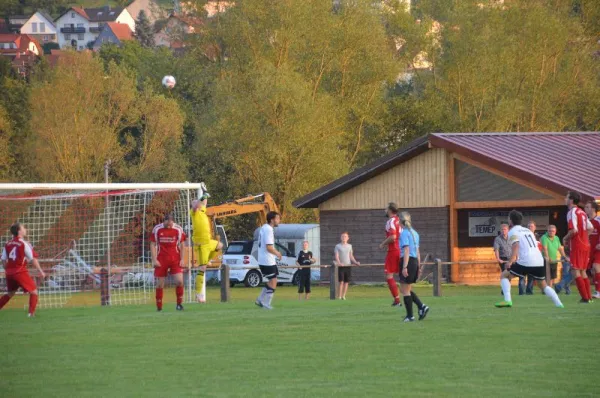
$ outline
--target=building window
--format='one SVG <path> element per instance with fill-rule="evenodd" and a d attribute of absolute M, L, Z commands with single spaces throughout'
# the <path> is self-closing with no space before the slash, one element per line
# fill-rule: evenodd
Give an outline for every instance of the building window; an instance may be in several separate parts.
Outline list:
<path fill-rule="evenodd" d="M 83 46 L 79 46 L 79 50 L 83 50 L 85 48 Z"/>
<path fill-rule="evenodd" d="M 45 23 L 41 22 L 39 25 L 40 31 L 41 33 L 45 33 Z"/>
<path fill-rule="evenodd" d="M 79 23 L 78 22 L 77 27 L 80 28 L 84 27 L 84 24 L 83 23 Z"/>
<path fill-rule="evenodd" d="M 78 40 L 84 40 L 84 34 L 78 34 Z"/>
<path fill-rule="evenodd" d="M 46 35 L 43 36 L 43 41 L 46 42 L 49 40 L 48 36 Z"/>
<path fill-rule="evenodd" d="M 73 11 L 71 14 L 71 18 L 75 18 L 75 14 Z"/>
<path fill-rule="evenodd" d="M 37 23 L 33 22 L 31 25 L 32 31 L 32 33 L 37 33 Z"/>
<path fill-rule="evenodd" d="M 71 39 L 71 35 L 70 34 L 66 34 L 64 35 L 65 39 L 65 40 L 69 40 Z"/>

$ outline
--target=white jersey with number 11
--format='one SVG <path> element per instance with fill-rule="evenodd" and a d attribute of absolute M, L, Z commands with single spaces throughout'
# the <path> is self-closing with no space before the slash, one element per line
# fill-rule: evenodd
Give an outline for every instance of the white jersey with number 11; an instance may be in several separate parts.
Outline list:
<path fill-rule="evenodd" d="M 509 230 L 508 239 L 509 243 L 511 246 L 518 241 L 519 245 L 519 251 L 517 261 L 521 266 L 528 267 L 540 267 L 544 266 L 544 261 L 541 253 L 538 247 L 535 235 L 528 229 L 521 226 L 515 226 Z"/>

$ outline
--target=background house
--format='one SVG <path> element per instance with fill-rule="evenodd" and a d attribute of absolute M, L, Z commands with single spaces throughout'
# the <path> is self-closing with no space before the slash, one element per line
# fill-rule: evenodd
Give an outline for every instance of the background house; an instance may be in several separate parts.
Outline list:
<path fill-rule="evenodd" d="M 90 47 L 95 42 L 103 27 L 108 22 L 118 22 L 128 25 L 133 32 L 135 29 L 135 21 L 126 9 L 118 7 L 112 8 L 109 6 L 98 8 L 89 8 L 85 9 L 77 7 L 72 7 L 66 12 L 56 19 L 55 23 L 58 30 L 58 41 L 60 48 L 73 48 L 80 50 L 87 48 L 89 42 Z"/>
<path fill-rule="evenodd" d="M 32 37 L 28 35 L 11 33 L 9 34 L 0 34 L 0 56 L 9 58 L 13 67 L 19 74 L 23 76 L 27 75 L 29 71 L 38 60 L 43 51 L 41 45 Z"/>
<path fill-rule="evenodd" d="M 331 264 L 333 249 L 342 231 L 349 231 L 358 261 L 383 264 L 385 252 L 377 248 L 385 236 L 383 210 L 391 200 L 412 214 L 414 227 L 421 234 L 421 254 L 444 260 L 474 262 L 470 265 L 452 265 L 445 275 L 451 282 L 466 284 L 497 284 L 499 272 L 498 264 L 477 264 L 494 259 L 492 243 L 499 230 L 500 222 L 507 220 L 508 211 L 514 208 L 523 211 L 526 221 L 536 220 L 539 233 L 544 233 L 550 223 L 557 226 L 559 236 L 564 236 L 567 231 L 564 197 L 568 189 L 580 192 L 586 200 L 600 201 L 600 181 L 595 173 L 572 173 L 572 160 L 570 154 L 577 153 L 580 164 L 597 164 L 600 159 L 594 148 L 600 148 L 600 133 L 521 133 L 447 134 L 439 133 L 422 137 L 380 159 L 306 195 L 293 203 L 298 208 L 319 208 L 321 232 L 321 264 Z M 355 281 L 383 281 L 382 268 L 358 268 Z M 549 174 L 545 156 L 552 152 L 553 172 Z"/>
<path fill-rule="evenodd" d="M 40 10 L 33 14 L 25 23 L 21 28 L 21 33 L 27 34 L 35 39 L 42 44 L 49 42 L 57 42 L 57 30 L 52 17 L 44 11 Z"/>
<path fill-rule="evenodd" d="M 93 48 L 94 51 L 98 51 L 103 44 L 111 43 L 121 47 L 123 41 L 133 40 L 134 36 L 133 32 L 128 25 L 114 22 L 107 22 L 104 26 L 100 34 L 94 43 Z"/>
<path fill-rule="evenodd" d="M 202 23 L 201 19 L 173 14 L 168 19 L 164 25 L 155 35 L 155 44 L 158 46 L 164 46 L 175 49 L 183 47 L 186 36 L 192 34 L 197 33 Z"/>
<path fill-rule="evenodd" d="M 134 0 L 131 4 L 126 7 L 127 10 L 134 20 L 138 20 L 139 12 L 143 10 L 145 12 L 146 16 L 152 25 L 158 19 L 166 17 L 166 13 L 158 6 L 155 1 L 151 0 Z"/>
<path fill-rule="evenodd" d="M 23 25 L 28 21 L 31 16 L 30 14 L 26 15 L 14 15 L 8 16 L 8 25 L 10 32 L 15 33 L 20 33 L 20 31 Z"/>

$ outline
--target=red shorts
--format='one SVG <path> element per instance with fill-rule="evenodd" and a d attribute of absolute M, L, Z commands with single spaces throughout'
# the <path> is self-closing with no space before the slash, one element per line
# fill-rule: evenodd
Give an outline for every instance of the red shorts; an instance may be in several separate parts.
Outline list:
<path fill-rule="evenodd" d="M 594 264 L 600 264 L 600 250 L 594 250 L 591 252 L 590 261 L 590 267 Z"/>
<path fill-rule="evenodd" d="M 179 274 L 183 272 L 182 268 L 180 266 L 180 259 L 160 259 L 159 257 L 158 261 L 161 267 L 154 267 L 154 277 L 166 277 L 169 273 L 172 275 Z"/>
<path fill-rule="evenodd" d="M 27 293 L 31 292 L 37 289 L 37 287 L 34 281 L 30 276 L 28 272 L 20 272 L 22 273 L 15 274 L 10 276 L 7 274 L 6 279 L 7 291 L 11 292 L 18 291 L 19 287 L 23 289 Z"/>
<path fill-rule="evenodd" d="M 385 265 L 384 269 L 386 274 L 390 274 L 399 273 L 400 253 L 400 251 L 388 251 L 388 252 L 385 259 Z"/>
<path fill-rule="evenodd" d="M 586 247 L 571 247 L 570 257 L 572 268 L 578 270 L 587 270 L 590 263 L 590 246 Z"/>

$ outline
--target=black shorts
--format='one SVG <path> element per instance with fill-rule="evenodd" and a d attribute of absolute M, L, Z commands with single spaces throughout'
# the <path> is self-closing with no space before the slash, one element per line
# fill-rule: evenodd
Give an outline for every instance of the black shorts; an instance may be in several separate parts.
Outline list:
<path fill-rule="evenodd" d="M 408 272 L 408 277 L 404 277 L 403 272 L 403 259 L 400 260 L 400 274 L 399 279 L 400 283 L 405 284 L 412 284 L 416 282 L 418 278 L 418 263 L 417 258 L 413 257 L 409 257 L 407 266 Z"/>
<path fill-rule="evenodd" d="M 298 285 L 298 293 L 304 293 L 306 290 L 306 293 L 311 293 L 311 276 L 310 269 L 305 269 L 309 271 L 310 272 L 305 272 L 303 268 L 302 270 L 298 271 L 299 272 Z"/>
<path fill-rule="evenodd" d="M 500 262 L 499 265 L 500 268 L 502 272 L 503 271 L 506 269 L 506 263 L 504 262 Z M 509 259 L 505 257 L 501 257 L 499 258 L 503 261 L 507 261 Z"/>
<path fill-rule="evenodd" d="M 351 267 L 346 266 L 348 267 L 339 267 L 338 272 L 338 274 L 339 282 L 343 282 L 347 283 L 351 282 L 351 271 L 352 271 Z"/>
<path fill-rule="evenodd" d="M 262 275 L 269 280 L 276 278 L 279 274 L 277 265 L 259 265 Z"/>
<path fill-rule="evenodd" d="M 551 262 L 549 263 L 550 273 L 550 278 L 552 279 L 556 279 L 557 277 L 557 273 L 558 263 L 556 262 Z"/>
<path fill-rule="evenodd" d="M 514 263 L 511 267 L 509 271 L 511 274 L 519 277 L 523 277 L 528 276 L 534 279 L 539 280 L 545 280 L 546 276 L 546 270 L 544 266 L 540 267 L 527 267 L 523 266 L 518 263 Z"/>

